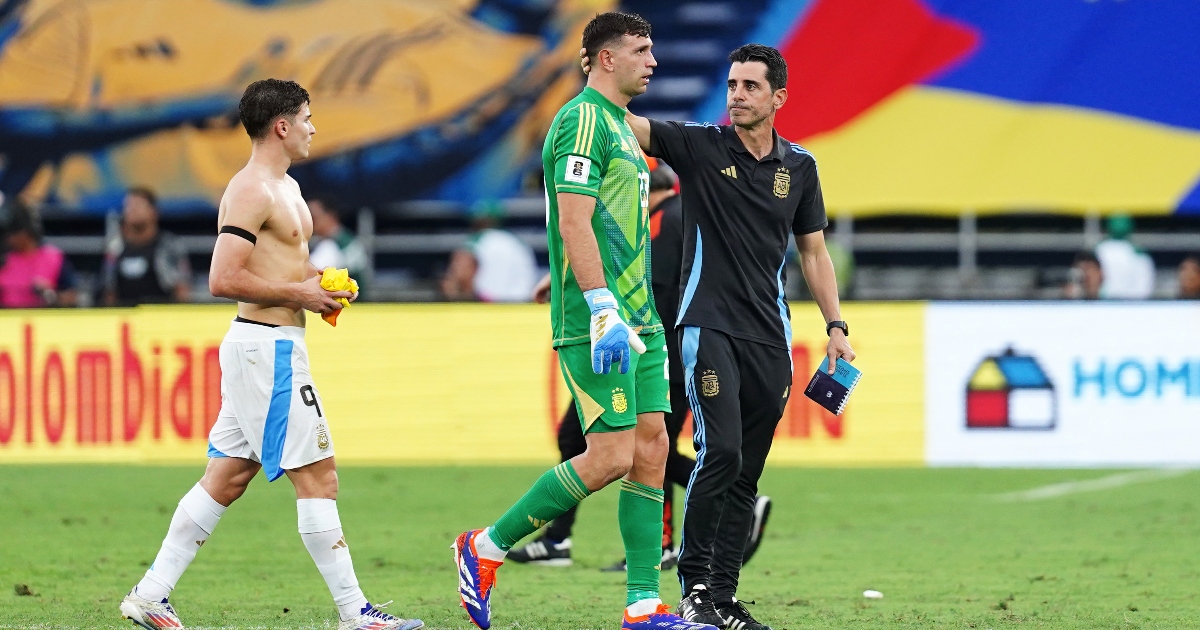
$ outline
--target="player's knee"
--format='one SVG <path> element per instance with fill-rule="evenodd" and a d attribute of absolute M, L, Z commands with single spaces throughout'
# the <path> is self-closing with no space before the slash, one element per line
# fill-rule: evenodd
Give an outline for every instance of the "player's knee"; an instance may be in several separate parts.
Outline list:
<path fill-rule="evenodd" d="M 670 446 L 669 438 L 665 430 L 643 438 L 638 441 L 636 453 L 639 465 L 656 465 L 660 467 L 664 465 Z"/>
<path fill-rule="evenodd" d="M 316 479 L 316 483 L 313 490 L 323 498 L 336 499 L 338 494 L 339 484 L 338 478 L 336 470 L 331 470 L 326 473 L 321 475 Z"/>
<path fill-rule="evenodd" d="M 628 474 L 633 467 L 634 461 L 634 452 L 620 452 L 611 454 L 608 464 L 608 477 L 610 482 L 623 477 Z"/>
<path fill-rule="evenodd" d="M 242 496 L 248 487 L 249 479 L 243 480 L 237 477 L 220 478 L 207 474 L 201 480 L 201 486 L 210 496 L 216 502 L 227 507 Z"/>
<path fill-rule="evenodd" d="M 634 454 L 632 450 L 618 449 L 605 449 L 604 451 L 593 453 L 594 461 L 605 485 L 626 475 L 633 468 Z"/>

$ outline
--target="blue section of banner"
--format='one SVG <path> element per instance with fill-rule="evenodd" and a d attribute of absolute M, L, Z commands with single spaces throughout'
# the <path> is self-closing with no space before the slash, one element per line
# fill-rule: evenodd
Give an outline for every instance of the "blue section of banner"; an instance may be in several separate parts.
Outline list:
<path fill-rule="evenodd" d="M 1177 214 L 1200 215 L 1200 181 L 1197 181 L 1191 190 L 1178 204 Z"/>
<path fill-rule="evenodd" d="M 1051 0 L 1031 3 L 948 0 L 925 0 L 938 13 L 964 22 L 982 33 L 980 49 L 960 66 L 931 84 L 1029 102 L 1054 103 L 1099 109 L 1176 126 L 1200 130 L 1200 111 L 1195 96 L 1200 93 L 1200 36 L 1200 4 L 1190 0 L 1160 0 L 1153 2 L 1084 2 L 1077 0 Z"/>

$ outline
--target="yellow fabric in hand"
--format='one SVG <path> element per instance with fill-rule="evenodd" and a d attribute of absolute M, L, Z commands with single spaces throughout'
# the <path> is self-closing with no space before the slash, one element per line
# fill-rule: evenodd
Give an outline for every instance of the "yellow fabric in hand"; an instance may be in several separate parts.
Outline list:
<path fill-rule="evenodd" d="M 331 267 L 323 269 L 320 286 L 327 291 L 349 291 L 355 293 L 359 291 L 358 283 L 350 277 L 346 268 L 337 269 Z M 332 326 L 336 326 L 336 321 L 341 309 L 330 313 L 322 314 L 322 318 Z M 347 308 L 351 305 L 348 298 L 336 298 L 336 301 L 342 304 L 343 308 Z"/>

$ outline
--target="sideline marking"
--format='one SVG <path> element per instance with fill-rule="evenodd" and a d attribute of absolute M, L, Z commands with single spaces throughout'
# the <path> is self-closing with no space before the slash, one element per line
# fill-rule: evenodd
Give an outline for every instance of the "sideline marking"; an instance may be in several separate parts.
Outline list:
<path fill-rule="evenodd" d="M 1181 468 L 1168 468 L 1164 469 L 1154 469 L 1120 473 L 1094 479 L 1057 483 L 1026 490 L 1000 494 L 994 497 L 1000 501 L 1032 501 L 1050 499 L 1070 494 L 1110 489 L 1130 485 L 1178 477 L 1191 473 L 1195 469 Z"/>

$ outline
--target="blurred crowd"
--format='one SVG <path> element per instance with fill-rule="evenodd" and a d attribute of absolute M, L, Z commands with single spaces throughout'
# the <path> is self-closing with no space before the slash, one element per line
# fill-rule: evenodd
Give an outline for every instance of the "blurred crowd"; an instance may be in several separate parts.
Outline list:
<path fill-rule="evenodd" d="M 88 300 L 81 300 L 79 279 L 70 260 L 60 248 L 45 241 L 39 213 L 16 198 L 0 204 L 0 225 L 5 236 L 0 267 L 0 308 L 40 307 L 71 307 L 82 303 L 109 306 L 132 306 L 142 304 L 186 303 L 203 296 L 194 296 L 192 267 L 182 238 L 160 228 L 157 197 L 150 188 L 138 187 L 125 192 L 119 216 L 118 230 L 107 236 L 100 274 L 100 286 Z M 313 239 L 310 243 L 311 262 L 319 268 L 329 267 L 348 268 L 365 292 L 369 264 L 366 251 L 356 236 L 343 225 L 337 206 L 327 198 L 316 197 L 308 200 L 313 220 Z"/>
<path fill-rule="evenodd" d="M 0 200 L 0 223 L 4 236 L 0 263 L 0 308 L 67 307 L 92 304 L 110 306 L 210 301 L 205 289 L 197 285 L 183 238 L 160 228 L 157 197 L 152 189 L 140 187 L 128 190 L 123 198 L 116 229 L 107 234 L 102 263 L 94 289 L 85 285 L 65 252 L 45 240 L 39 214 L 18 199 Z M 449 301 L 532 302 L 543 271 L 529 242 L 503 227 L 504 215 L 501 203 L 486 200 L 470 207 L 470 235 L 453 251 L 437 284 L 440 298 Z M 1153 259 L 1133 242 L 1134 220 L 1127 216 L 1112 216 L 1105 222 L 1106 236 L 1092 249 L 1077 253 L 1061 297 L 1082 300 L 1146 300 L 1155 295 L 1156 271 Z M 334 199 L 318 196 L 307 199 L 313 220 L 312 263 L 318 268 L 348 268 L 369 298 L 371 267 L 368 253 L 354 231 L 346 227 L 340 207 Z M 826 239 L 843 298 L 851 297 L 855 271 L 854 255 L 835 238 L 830 227 Z M 1186 256 L 1176 269 L 1175 298 L 1200 300 L 1200 253 Z"/>
<path fill-rule="evenodd" d="M 1156 271 L 1153 259 L 1130 240 L 1134 230 L 1134 221 L 1130 216 L 1118 215 L 1108 218 L 1105 237 L 1094 249 L 1078 252 L 1071 269 L 1070 278 L 1063 291 L 1065 299 L 1143 300 L 1152 297 L 1156 284 Z M 1193 254 L 1185 257 L 1177 268 L 1177 299 L 1200 299 L 1200 254 Z"/>

